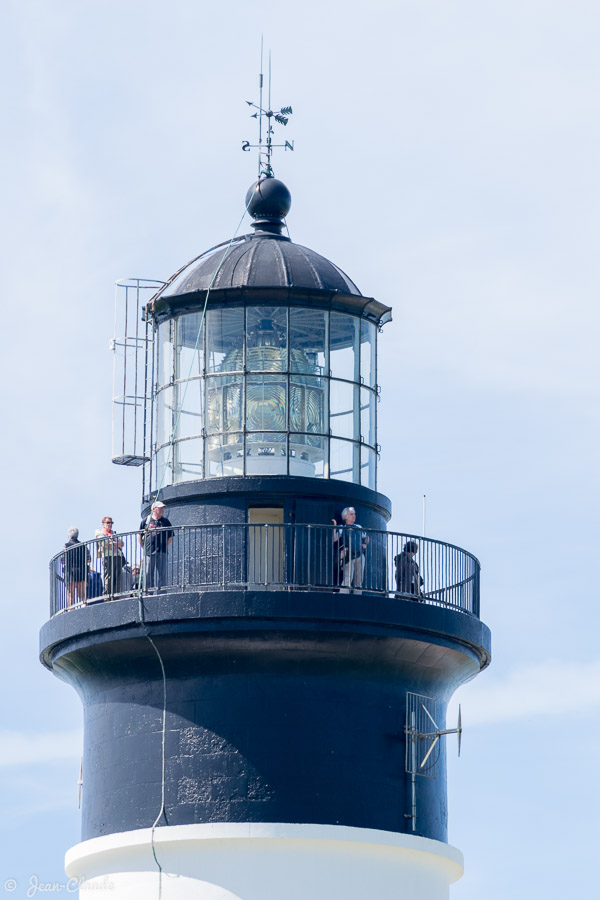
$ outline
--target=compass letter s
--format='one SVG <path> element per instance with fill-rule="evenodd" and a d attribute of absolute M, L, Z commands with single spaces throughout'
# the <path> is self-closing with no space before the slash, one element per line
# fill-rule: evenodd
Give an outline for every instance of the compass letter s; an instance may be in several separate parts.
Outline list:
<path fill-rule="evenodd" d="M 249 153 L 250 147 L 250 142 L 248 141 L 243 141 L 242 144 L 242 150 L 244 151 L 248 151 Z"/>

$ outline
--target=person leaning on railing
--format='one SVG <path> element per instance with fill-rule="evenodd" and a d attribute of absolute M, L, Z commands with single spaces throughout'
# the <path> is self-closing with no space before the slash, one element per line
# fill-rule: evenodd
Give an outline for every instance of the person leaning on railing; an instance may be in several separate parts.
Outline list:
<path fill-rule="evenodd" d="M 339 551 L 339 560 L 341 575 L 342 592 L 349 592 L 351 587 L 362 588 L 364 573 L 364 563 L 367 545 L 369 540 L 368 536 L 356 521 L 356 510 L 352 507 L 346 507 L 341 514 L 345 526 L 334 529 L 333 540 Z M 333 524 L 337 526 L 337 519 L 332 519 Z"/>
<path fill-rule="evenodd" d="M 167 550 L 173 539 L 173 531 L 170 521 L 164 516 L 165 504 L 160 501 L 155 501 L 152 505 L 150 515 L 140 523 L 140 529 L 139 542 L 144 551 L 144 567 L 142 587 L 146 589 L 154 587 L 159 589 L 166 585 L 167 579 Z"/>
<path fill-rule="evenodd" d="M 104 582 L 105 594 L 110 596 L 121 592 L 121 583 L 122 571 L 125 560 L 122 552 L 123 542 L 112 529 L 113 521 L 110 516 L 105 516 L 102 520 L 102 529 L 97 529 L 94 536 L 98 539 L 97 548 L 98 556 L 103 559 L 105 577 Z"/>
<path fill-rule="evenodd" d="M 394 557 L 395 569 L 396 589 L 399 594 L 411 595 L 418 599 L 422 598 L 422 588 L 424 581 L 420 574 L 419 567 L 414 558 L 419 548 L 417 541 L 407 541 L 402 551 Z"/>

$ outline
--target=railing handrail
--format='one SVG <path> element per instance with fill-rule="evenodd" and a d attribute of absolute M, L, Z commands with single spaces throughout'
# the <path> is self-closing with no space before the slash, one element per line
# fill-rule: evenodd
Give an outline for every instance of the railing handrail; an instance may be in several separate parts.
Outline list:
<path fill-rule="evenodd" d="M 120 598 L 141 592 L 145 595 L 157 589 L 177 591 L 194 588 L 221 590 L 244 589 L 261 585 L 268 589 L 284 589 L 351 592 L 406 598 L 479 616 L 479 559 L 456 545 L 415 534 L 328 523 L 231 523 L 164 526 L 169 538 L 168 545 L 161 529 L 142 529 L 99 536 L 64 547 L 50 559 L 51 615 L 98 600 Z M 106 546 L 111 537 L 117 540 L 109 552 Z M 405 552 L 410 542 L 417 546 Z"/>
<path fill-rule="evenodd" d="M 167 526 L 170 530 L 179 531 L 190 529 L 229 528 L 258 528 L 271 527 L 291 529 L 306 528 L 317 528 L 334 531 L 340 528 L 351 528 L 341 523 L 335 525 L 327 523 L 267 523 L 229 522 L 227 523 L 201 523 L 190 525 L 173 525 Z M 450 548 L 459 552 L 473 561 L 477 567 L 481 568 L 480 561 L 474 554 L 455 544 L 421 535 L 407 532 L 394 532 L 381 529 L 374 529 L 361 526 L 361 530 L 369 534 L 379 534 L 394 538 L 413 540 Z M 86 546 L 98 544 L 113 536 L 121 539 L 133 536 L 145 535 L 149 529 L 141 529 L 124 532 L 113 532 L 113 535 L 89 539 L 79 543 Z M 51 558 L 50 563 L 63 556 L 70 548 L 64 548 L 58 552 Z"/>

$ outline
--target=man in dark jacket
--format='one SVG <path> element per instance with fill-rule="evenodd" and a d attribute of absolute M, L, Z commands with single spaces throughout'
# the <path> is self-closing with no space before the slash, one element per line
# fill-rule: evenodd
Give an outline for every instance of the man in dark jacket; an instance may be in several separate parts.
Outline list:
<path fill-rule="evenodd" d="M 421 598 L 422 596 L 421 588 L 424 582 L 419 572 L 419 567 L 414 558 L 419 549 L 417 541 L 407 541 L 401 553 L 395 556 L 394 560 L 395 564 L 396 588 L 399 593 L 412 595 Z"/>
<path fill-rule="evenodd" d="M 369 538 L 356 521 L 356 512 L 354 507 L 346 507 L 342 512 L 343 526 L 335 530 L 333 535 L 334 547 L 337 547 L 341 573 L 342 593 L 349 592 L 351 588 L 358 589 L 358 593 L 363 584 L 365 555 Z M 333 524 L 337 526 L 337 521 L 332 519 Z"/>

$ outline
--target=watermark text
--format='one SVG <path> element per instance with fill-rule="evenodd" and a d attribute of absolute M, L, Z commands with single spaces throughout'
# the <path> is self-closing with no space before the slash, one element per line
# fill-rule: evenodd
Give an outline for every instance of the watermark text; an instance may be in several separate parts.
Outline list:
<path fill-rule="evenodd" d="M 31 898 L 43 893 L 61 893 L 74 894 L 80 891 L 109 891 L 114 890 L 115 885 L 107 876 L 96 878 L 87 883 L 84 878 L 71 878 L 63 882 L 55 881 L 45 881 L 36 874 L 30 874 L 26 889 L 26 897 Z M 13 893 L 20 886 L 15 878 L 9 878 L 4 881 L 4 892 Z"/>

